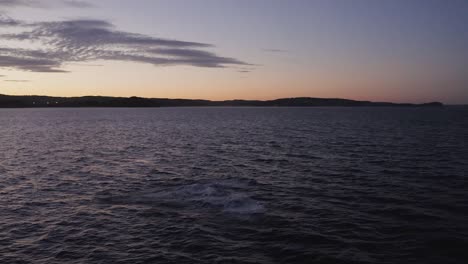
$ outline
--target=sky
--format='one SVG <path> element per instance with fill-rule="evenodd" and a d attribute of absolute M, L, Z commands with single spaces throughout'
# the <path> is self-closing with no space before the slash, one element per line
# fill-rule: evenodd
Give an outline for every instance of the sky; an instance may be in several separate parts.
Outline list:
<path fill-rule="evenodd" d="M 319 97 L 416 103 L 438 101 L 450 104 L 468 104 L 468 1 L 462 0 L 246 0 L 103 0 L 99 1 L 57 0 L 0 0 L 0 94 L 23 95 L 78 96 L 90 95 L 129 96 L 223 100 L 228 99 L 271 99 L 289 97 Z"/>

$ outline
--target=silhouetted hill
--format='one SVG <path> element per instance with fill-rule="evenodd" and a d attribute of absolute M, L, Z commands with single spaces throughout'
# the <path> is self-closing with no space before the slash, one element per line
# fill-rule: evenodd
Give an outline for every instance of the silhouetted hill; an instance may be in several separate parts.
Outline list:
<path fill-rule="evenodd" d="M 409 107 L 413 106 L 436 107 L 444 106 L 439 102 L 434 102 L 422 104 L 402 104 L 383 102 L 360 101 L 334 98 L 312 98 L 308 97 L 288 98 L 260 101 L 262 100 L 235 100 L 217 101 L 203 100 L 181 99 L 150 98 L 132 97 L 115 97 L 95 96 L 73 97 L 28 96 L 20 96 L 0 95 L 0 107 L 5 108 L 48 107 L 169 107 L 192 106 L 267 106 L 290 107 L 306 107 L 329 106 L 350 106 L 354 107 L 371 106 L 386 106 L 390 107 L 399 106 L 404 106 Z"/>

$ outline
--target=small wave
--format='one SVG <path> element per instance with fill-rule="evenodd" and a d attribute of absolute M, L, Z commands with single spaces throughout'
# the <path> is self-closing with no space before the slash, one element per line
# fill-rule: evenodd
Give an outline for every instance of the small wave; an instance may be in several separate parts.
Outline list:
<path fill-rule="evenodd" d="M 262 213 L 265 209 L 262 203 L 254 199 L 245 191 L 240 190 L 241 182 L 237 182 L 233 183 L 232 180 L 210 183 L 199 183 L 173 186 L 162 189 L 154 189 L 127 196 L 113 196 L 108 194 L 100 198 L 101 201 L 116 203 L 129 203 L 152 204 L 162 204 L 174 206 L 189 206 L 208 207 L 215 208 L 227 213 L 250 214 Z"/>
<path fill-rule="evenodd" d="M 134 163 L 147 164 L 151 164 L 152 162 L 150 160 L 146 159 L 136 159 L 132 160 Z"/>
<path fill-rule="evenodd" d="M 265 209 L 263 205 L 259 202 L 253 199 L 246 197 L 233 197 L 234 199 L 227 200 L 224 204 L 224 211 L 226 212 L 244 214 L 250 214 L 263 213 Z"/>
<path fill-rule="evenodd" d="M 287 156 L 287 157 L 303 159 L 311 159 L 309 160 L 316 159 L 323 159 L 320 157 L 307 154 L 295 154 L 289 153 L 285 155 Z"/>
<path fill-rule="evenodd" d="M 178 187 L 168 190 L 153 193 L 144 195 L 147 198 L 162 200 L 181 201 L 188 203 L 192 203 L 219 208 L 226 212 L 247 214 L 254 213 L 259 213 L 264 210 L 263 205 L 259 202 L 253 199 L 246 193 L 235 190 L 230 186 L 218 183 L 197 183 Z M 235 188 L 239 188 L 239 184 L 234 184 Z"/>

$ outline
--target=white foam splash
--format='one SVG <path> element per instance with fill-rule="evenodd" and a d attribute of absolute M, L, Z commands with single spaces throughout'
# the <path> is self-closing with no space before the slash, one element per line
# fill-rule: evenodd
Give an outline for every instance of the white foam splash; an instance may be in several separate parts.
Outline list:
<path fill-rule="evenodd" d="M 159 203 L 167 202 L 172 203 L 199 204 L 219 208 L 223 211 L 228 213 L 249 214 L 262 213 L 265 209 L 263 205 L 258 201 L 250 197 L 247 193 L 240 190 L 235 185 L 235 189 L 231 186 L 219 182 L 217 183 L 199 183 L 173 187 L 162 190 L 152 190 L 131 198 L 135 202 L 141 202 L 148 203 L 152 202 Z"/>

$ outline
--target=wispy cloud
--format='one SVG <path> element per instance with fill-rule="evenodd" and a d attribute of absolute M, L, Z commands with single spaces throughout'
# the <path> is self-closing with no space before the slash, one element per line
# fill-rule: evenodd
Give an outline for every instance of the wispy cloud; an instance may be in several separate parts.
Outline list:
<path fill-rule="evenodd" d="M 43 8 L 58 7 L 67 7 L 80 8 L 84 8 L 95 7 L 92 3 L 86 1 L 78 0 L 50 0 L 46 1 L 42 0 L 0 0 L 0 7 L 6 8 L 17 7 Z"/>
<path fill-rule="evenodd" d="M 95 7 L 95 5 L 89 2 L 76 0 L 67 0 L 63 1 L 63 4 L 67 6 L 78 8 L 88 8 Z"/>
<path fill-rule="evenodd" d="M 20 26 L 21 24 L 21 22 L 10 17 L 4 14 L 0 13 L 0 27 L 7 27 Z"/>
<path fill-rule="evenodd" d="M 39 1 L 29 0 L 0 0 L 0 6 L 3 7 L 8 7 L 27 6 L 36 6 L 40 4 L 40 2 Z"/>
<path fill-rule="evenodd" d="M 23 21 L 19 21 L 3 15 L 0 19 L 0 26 L 18 27 L 20 33 L 6 34 L 0 35 L 0 40 L 6 40 L 31 43 L 42 48 L 38 49 L 0 48 L 0 67 L 37 72 L 67 72 L 62 68 L 65 63 L 87 62 L 99 60 L 126 61 L 144 63 L 160 66 L 183 65 L 189 65 L 199 67 L 225 67 L 231 65 L 250 65 L 235 58 L 224 57 L 202 49 L 214 47 L 211 44 L 154 37 L 136 33 L 121 31 L 108 21 L 96 19 L 88 19 L 47 22 L 28 23 Z"/>
<path fill-rule="evenodd" d="M 30 82 L 30 80 L 3 80 L 6 82 Z"/>
<path fill-rule="evenodd" d="M 100 64 L 93 64 L 85 63 L 81 63 L 77 62 L 79 63 L 69 63 L 71 64 L 79 66 L 92 67 L 101 67 L 105 65 Z"/>
<path fill-rule="evenodd" d="M 67 72 L 58 68 L 60 67 L 62 62 L 58 61 L 55 59 L 45 59 L 49 55 L 41 56 L 40 53 L 32 52 L 21 52 L 21 50 L 11 49 L 10 52 L 11 55 L 0 55 L 0 68 L 13 68 L 26 71 L 41 72 Z M 5 48 L 0 53 L 4 53 L 8 54 Z M 34 56 L 27 56 L 28 53 Z"/>
<path fill-rule="evenodd" d="M 273 49 L 269 48 L 271 49 L 265 48 L 267 49 L 262 49 L 263 51 L 268 52 L 279 53 L 283 53 L 287 52 L 287 50 L 279 49 Z"/>

